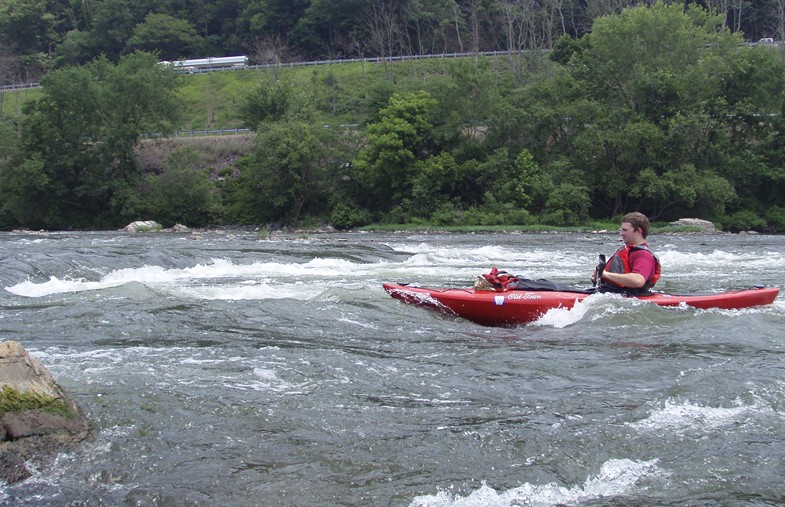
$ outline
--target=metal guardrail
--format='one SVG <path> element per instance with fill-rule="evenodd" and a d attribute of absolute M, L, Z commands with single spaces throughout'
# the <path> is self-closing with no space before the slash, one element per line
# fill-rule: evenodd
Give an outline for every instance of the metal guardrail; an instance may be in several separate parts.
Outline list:
<path fill-rule="evenodd" d="M 248 134 L 254 131 L 248 128 L 223 128 L 221 129 L 202 129 L 183 131 L 176 131 L 170 134 L 156 133 L 145 133 L 140 135 L 145 138 L 158 138 L 167 137 L 171 138 L 184 137 L 195 137 L 218 136 L 233 135 Z M 324 125 L 324 128 L 331 129 L 355 129 L 359 128 L 359 124 L 342 124 L 337 126 L 329 125 Z"/>
<path fill-rule="evenodd" d="M 363 62 L 368 63 L 380 63 L 411 60 L 457 58 L 476 56 L 498 56 L 519 53 L 518 51 L 491 51 L 493 52 L 465 53 L 450 53 L 380 57 L 366 58 L 338 59 L 280 63 L 258 64 L 252 64 L 241 67 L 229 66 L 220 66 L 204 68 L 188 68 L 176 69 L 176 72 L 183 74 L 199 74 L 216 72 L 258 69 L 288 68 L 355 63 Z M 41 84 L 37 82 L 5 85 L 0 88 L 0 92 L 39 88 Z"/>
<path fill-rule="evenodd" d="M 367 63 L 381 63 L 398 61 L 430 59 L 461 58 L 475 56 L 500 56 L 521 53 L 523 51 L 492 51 L 490 52 L 478 52 L 450 53 L 415 55 L 409 55 L 382 57 L 341 59 L 307 61 L 303 62 L 270 63 L 266 64 L 250 64 L 243 67 L 221 67 L 177 69 L 177 72 L 191 74 L 195 74 L 237 70 L 258 69 L 289 68 L 328 65 L 333 65 L 364 62 Z"/>
<path fill-rule="evenodd" d="M 40 87 L 40 84 L 37 82 L 30 83 L 12 84 L 0 86 L 0 92 L 21 90 L 24 89 L 35 89 Z"/>
<path fill-rule="evenodd" d="M 142 137 L 149 138 L 174 137 L 195 137 L 214 136 L 235 135 L 248 133 L 252 132 L 251 129 L 245 128 L 232 128 L 234 129 L 225 128 L 223 129 L 208 129 L 200 130 L 178 131 L 170 134 L 156 133 L 152 133 L 142 134 Z"/>
<path fill-rule="evenodd" d="M 217 72 L 256 69 L 288 68 L 365 62 L 366 63 L 380 63 L 411 60 L 455 58 L 462 58 L 476 56 L 502 56 L 522 53 L 525 51 L 507 51 L 473 52 L 449 53 L 415 55 L 407 55 L 383 57 L 342 59 L 322 60 L 299 62 L 256 64 L 241 66 L 220 66 L 204 68 L 186 68 L 176 69 L 176 72 L 184 74 L 199 74 Z M 0 92 L 39 88 L 40 83 L 29 83 L 5 85 L 0 88 Z M 752 42 L 742 43 L 743 46 L 753 46 L 760 45 L 778 47 L 785 43 L 778 41 L 773 42 Z"/>

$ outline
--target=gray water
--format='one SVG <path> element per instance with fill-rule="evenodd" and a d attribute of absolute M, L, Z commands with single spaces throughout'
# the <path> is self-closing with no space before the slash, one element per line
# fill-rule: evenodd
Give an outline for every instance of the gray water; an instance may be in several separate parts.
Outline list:
<path fill-rule="evenodd" d="M 525 276 L 586 285 L 598 253 L 611 253 L 618 243 L 616 234 L 332 234 L 259 239 L 251 232 L 133 235 L 107 233 L 0 233 L 0 340 L 16 340 L 43 363 L 95 422 L 96 439 L 50 463 L 34 464 L 33 477 L 17 484 L 0 484 L 1 505 L 442 506 L 585 505 L 780 505 L 785 503 L 785 306 L 782 295 L 769 307 L 735 311 L 658 307 L 607 295 L 592 296 L 571 311 L 555 310 L 534 324 L 511 329 L 489 328 L 403 304 L 384 294 L 382 281 L 413 282 L 428 286 L 465 286 L 494 266 Z M 671 292 L 699 292 L 762 285 L 783 286 L 785 236 L 671 236 L 651 237 L 665 273 L 657 288 Z"/>

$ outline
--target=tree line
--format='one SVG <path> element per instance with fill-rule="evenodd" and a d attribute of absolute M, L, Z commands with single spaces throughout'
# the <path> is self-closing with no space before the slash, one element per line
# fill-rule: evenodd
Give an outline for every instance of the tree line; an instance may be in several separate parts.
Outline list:
<path fill-rule="evenodd" d="M 21 116 L 0 123 L 0 228 L 113 228 L 141 218 L 188 225 L 329 223 L 344 229 L 377 222 L 452 225 L 579 225 L 638 209 L 658 221 L 693 215 L 714 221 L 727 230 L 785 231 L 785 93 L 785 66 L 778 47 L 741 46 L 741 34 L 725 29 L 723 17 L 696 6 L 658 3 L 595 19 L 591 31 L 578 38 L 562 35 L 549 53 L 526 52 L 503 56 L 334 68 L 297 74 L 281 70 L 259 71 L 260 81 L 243 92 L 235 107 L 238 118 L 254 132 L 253 146 L 230 168 L 217 171 L 204 165 L 203 155 L 190 147 L 170 152 L 162 168 L 144 172 L 136 152 L 143 132 L 172 132 L 183 103 L 178 91 L 189 78 L 157 64 L 157 54 L 136 51 L 114 63 L 107 57 L 50 72 L 42 80 L 41 97 L 26 103 Z M 324 128 L 348 119 L 356 128 Z"/>
<path fill-rule="evenodd" d="M 86 63 L 102 55 L 116 64 L 122 56 L 138 51 L 156 52 L 163 61 L 211 56 L 248 55 L 258 64 L 300 60 L 505 50 L 551 49 L 562 34 L 578 39 L 589 31 L 595 18 L 619 12 L 624 8 L 655 3 L 651 0 L 226 0 L 0 0 L 0 84 L 34 81 L 51 69 Z M 764 37 L 785 39 L 785 14 L 781 0 L 744 1 L 740 0 L 674 0 L 663 2 L 684 7 L 699 6 L 720 16 L 721 27 L 754 40 Z"/>

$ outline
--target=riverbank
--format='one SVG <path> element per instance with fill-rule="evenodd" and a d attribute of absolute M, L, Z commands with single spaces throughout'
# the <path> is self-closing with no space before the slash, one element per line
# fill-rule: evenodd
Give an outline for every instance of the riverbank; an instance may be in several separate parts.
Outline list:
<path fill-rule="evenodd" d="M 413 224 L 376 224 L 354 229 L 339 230 L 329 225 L 319 225 L 311 227 L 289 227 L 273 228 L 266 226 L 227 225 L 192 228 L 180 225 L 155 231 L 136 232 L 135 234 L 164 234 L 179 233 L 202 234 L 252 234 L 259 239 L 274 238 L 284 236 L 304 237 L 311 235 L 346 233 L 370 233 L 374 232 L 395 234 L 400 233 L 439 234 L 447 233 L 466 234 L 617 234 L 619 225 L 609 223 L 601 227 L 595 225 L 560 227 L 540 225 L 519 226 L 515 225 L 477 226 L 444 226 Z M 682 226 L 652 225 L 651 235 L 702 235 L 761 234 L 755 231 L 744 231 L 737 233 L 725 231 L 709 231 L 695 226 Z M 8 232 L 30 234 L 77 234 L 83 232 L 123 232 L 123 230 L 70 231 L 66 230 L 55 231 L 16 229 Z"/>

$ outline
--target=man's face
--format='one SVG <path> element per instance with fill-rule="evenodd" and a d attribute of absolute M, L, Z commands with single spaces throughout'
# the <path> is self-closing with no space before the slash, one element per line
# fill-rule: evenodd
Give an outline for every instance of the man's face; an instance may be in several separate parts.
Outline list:
<path fill-rule="evenodd" d="M 632 224 L 625 222 L 621 224 L 620 234 L 624 243 L 629 245 L 633 245 L 637 242 L 638 238 L 638 233 L 639 229 L 635 229 Z"/>

